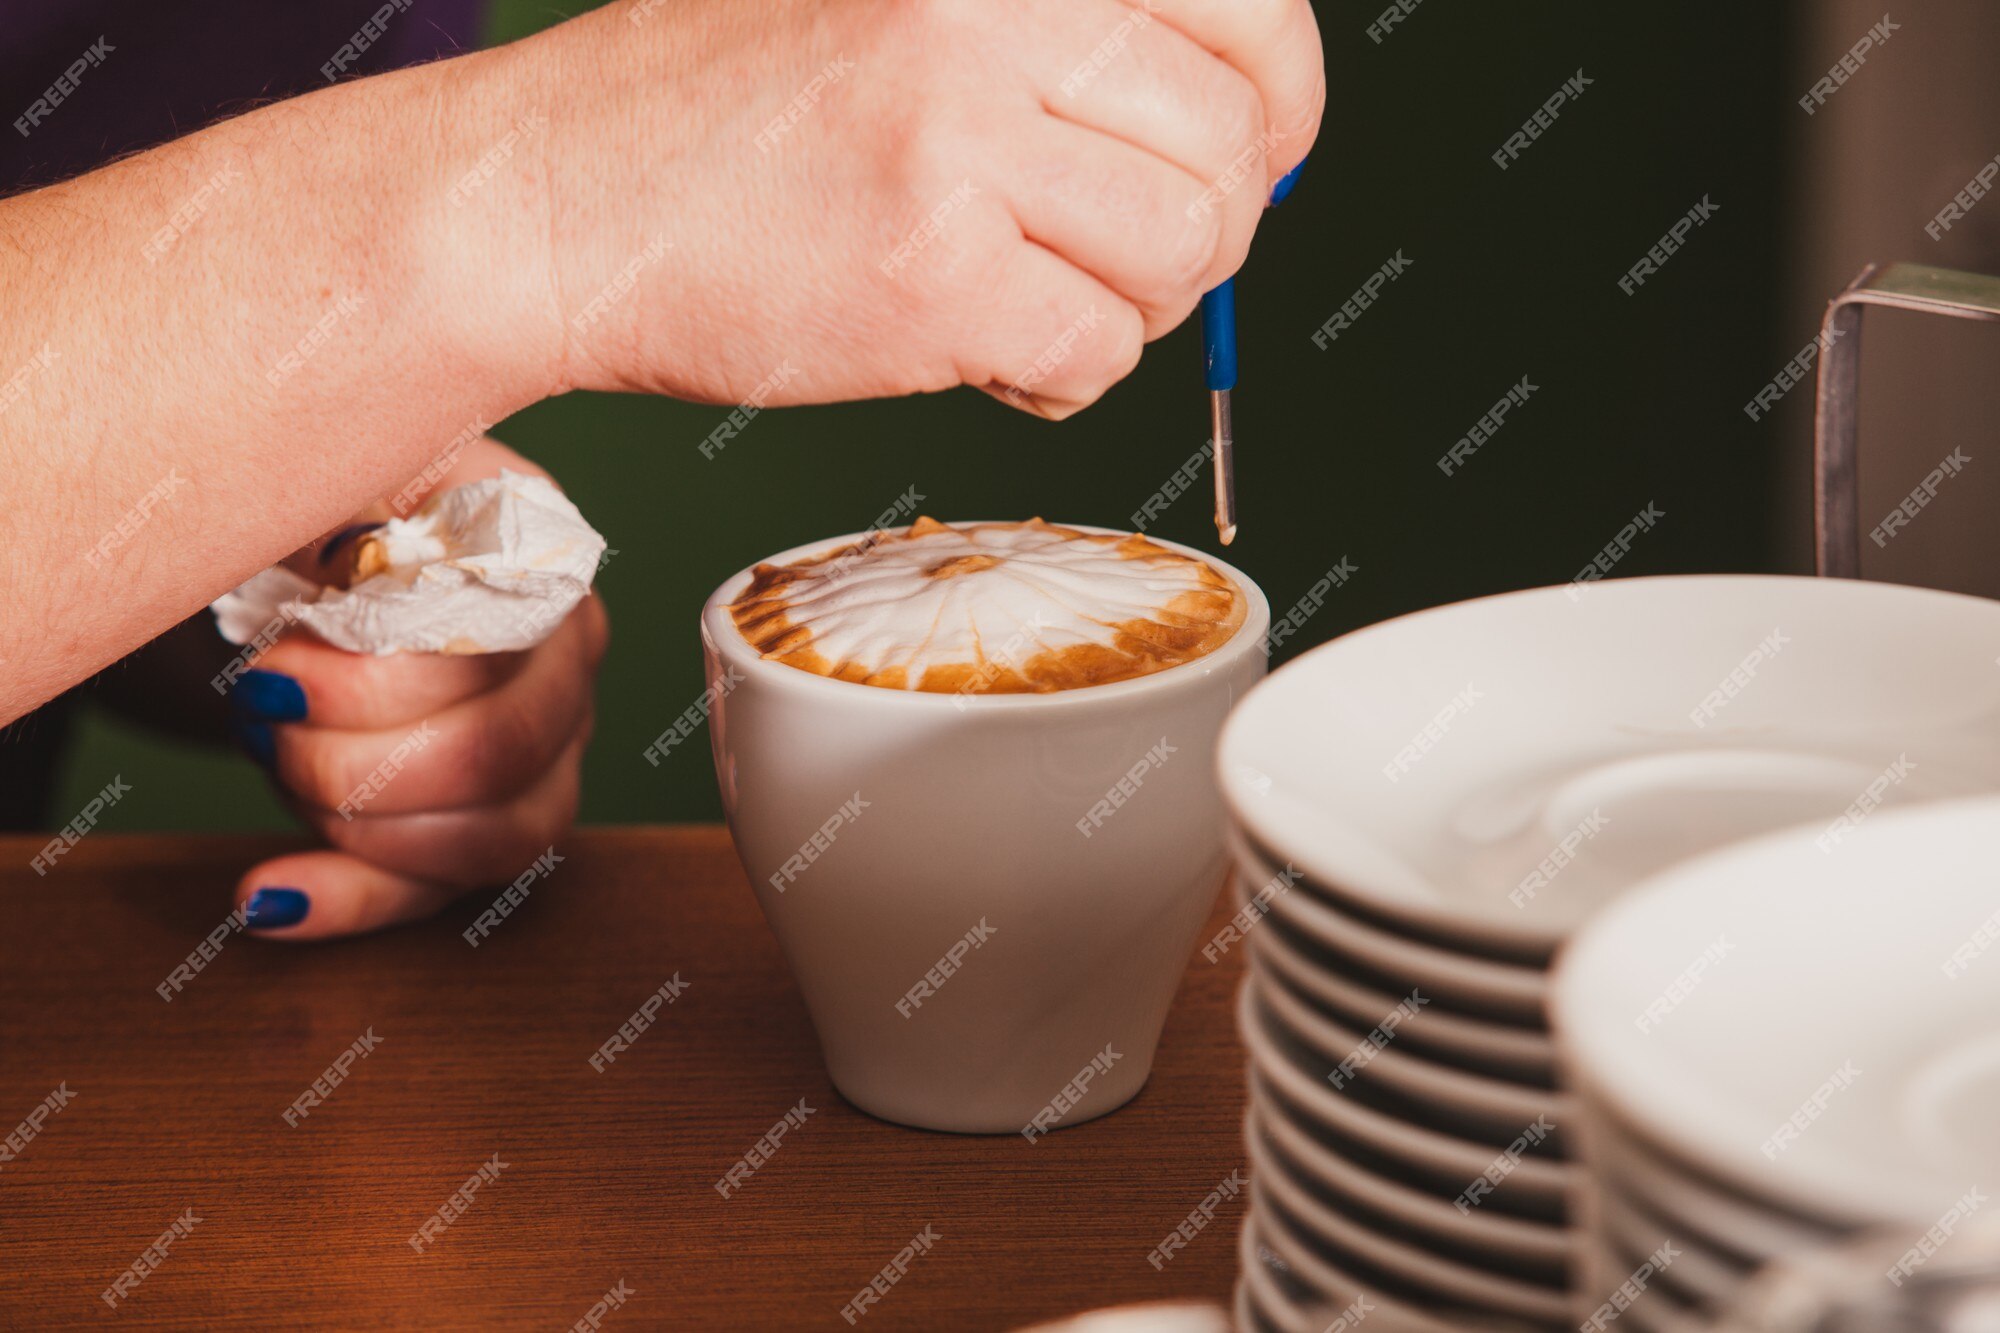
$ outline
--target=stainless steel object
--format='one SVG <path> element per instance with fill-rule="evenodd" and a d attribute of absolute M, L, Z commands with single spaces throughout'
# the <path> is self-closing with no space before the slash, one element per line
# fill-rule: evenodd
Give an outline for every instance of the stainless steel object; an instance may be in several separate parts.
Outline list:
<path fill-rule="evenodd" d="M 1868 305 L 1988 321 L 2000 319 L 2000 278 L 1916 264 L 1869 265 L 1829 305 L 1822 326 L 1815 424 L 1814 500 L 1817 573 L 1826 577 L 1860 578 L 1860 521 L 1859 513 L 1858 410 L 1862 313 Z"/>
<path fill-rule="evenodd" d="M 1234 541 L 1237 531 L 1234 468 L 1234 443 L 1231 416 L 1231 390 L 1211 390 L 1211 437 L 1214 453 L 1212 465 L 1215 494 L 1215 522 L 1221 544 L 1226 547 Z"/>

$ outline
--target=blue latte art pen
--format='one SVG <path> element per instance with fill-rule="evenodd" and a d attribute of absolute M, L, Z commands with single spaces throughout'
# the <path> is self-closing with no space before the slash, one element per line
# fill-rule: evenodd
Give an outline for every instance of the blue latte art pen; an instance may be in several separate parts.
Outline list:
<path fill-rule="evenodd" d="M 1200 304 L 1205 365 L 1205 378 L 1210 400 L 1212 463 L 1215 497 L 1214 519 L 1222 546 L 1232 544 L 1238 531 L 1234 474 L 1234 442 L 1230 398 L 1237 379 L 1237 341 L 1233 277 L 1204 295 Z M 1273 186 L 1268 204 L 1274 208 L 1293 190 L 1305 166 L 1304 159 Z"/>

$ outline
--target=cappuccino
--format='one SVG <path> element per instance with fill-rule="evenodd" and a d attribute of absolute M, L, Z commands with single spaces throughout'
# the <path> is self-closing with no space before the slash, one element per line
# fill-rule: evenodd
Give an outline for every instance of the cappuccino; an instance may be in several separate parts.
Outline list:
<path fill-rule="evenodd" d="M 869 1114 L 899 1123 L 962 1134 L 1060 1130 L 1115 1110 L 1145 1085 L 1167 1011 L 1226 871 L 1215 745 L 1226 714 L 1265 675 L 1269 604 L 1247 576 L 1200 553 L 1121 533 L 1103 534 L 1035 522 L 920 522 L 802 545 L 726 578 L 702 607 L 701 640 L 713 710 L 708 729 L 723 808 L 748 881 L 795 975 L 839 1093 Z"/>
<path fill-rule="evenodd" d="M 1134 679 L 1199 659 L 1226 643 L 1244 623 L 1248 601 L 1236 584 L 1204 561 L 1136 535 L 1096 534 L 1033 520 L 953 526 L 922 517 L 903 532 L 876 532 L 861 541 L 785 565 L 761 565 L 728 610 L 738 630 L 762 658 L 826 677 L 889 689 L 972 694 L 1047 693 Z"/>

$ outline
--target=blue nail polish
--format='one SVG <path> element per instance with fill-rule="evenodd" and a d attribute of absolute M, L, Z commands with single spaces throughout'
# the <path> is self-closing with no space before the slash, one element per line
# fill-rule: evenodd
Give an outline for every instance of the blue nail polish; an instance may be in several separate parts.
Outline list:
<path fill-rule="evenodd" d="M 351 525 L 338 531 L 326 540 L 319 553 L 318 562 L 323 565 L 329 562 L 344 545 L 359 535 L 372 531 L 383 525 L 378 523 L 364 523 Z"/>
<path fill-rule="evenodd" d="M 1269 206 L 1274 207 L 1282 203 L 1294 189 L 1306 165 L 1306 160 L 1302 159 L 1297 165 L 1282 177 L 1273 185 L 1269 200 Z"/>
<path fill-rule="evenodd" d="M 275 736 L 270 724 L 239 717 L 231 720 L 230 727 L 232 736 L 236 742 L 251 758 L 268 771 L 275 768 Z"/>
<path fill-rule="evenodd" d="M 285 887 L 267 887 L 256 889 L 244 905 L 245 925 L 252 929 L 266 929 L 288 927 L 298 924 L 306 918 L 310 905 L 308 895 L 300 889 Z"/>
<path fill-rule="evenodd" d="M 251 669 L 242 674 L 230 696 L 232 703 L 239 713 L 259 722 L 291 722 L 305 720 L 308 711 L 306 697 L 300 682 L 291 676 L 269 670 Z"/>

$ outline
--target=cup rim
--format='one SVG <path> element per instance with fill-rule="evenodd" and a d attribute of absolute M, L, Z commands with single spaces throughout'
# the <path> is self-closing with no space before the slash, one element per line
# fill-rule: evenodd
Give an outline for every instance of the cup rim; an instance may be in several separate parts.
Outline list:
<path fill-rule="evenodd" d="M 837 691 L 829 697 L 857 704 L 868 696 L 901 700 L 899 707 L 949 708 L 962 712 L 1087 706 L 1146 693 L 1194 688 L 1262 646 L 1269 632 L 1270 613 L 1267 595 L 1243 571 L 1205 551 L 1150 534 L 1139 534 L 1167 549 L 1205 562 L 1233 581 L 1247 600 L 1245 619 L 1229 639 L 1200 658 L 1129 680 L 1042 693 L 951 693 L 886 688 L 828 677 L 762 658 L 741 635 L 726 609 L 748 584 L 758 564 L 783 564 L 855 542 L 878 529 L 867 529 L 805 543 L 761 559 L 729 576 L 709 596 L 700 615 L 703 643 L 727 665 L 758 674 L 776 687 L 812 692 Z M 1073 523 L 1052 524 L 1095 535 L 1131 535 L 1131 530 Z M 1019 518 L 939 520 L 955 527 L 984 523 L 1023 523 Z M 892 533 L 908 531 L 908 524 L 879 530 Z"/>

